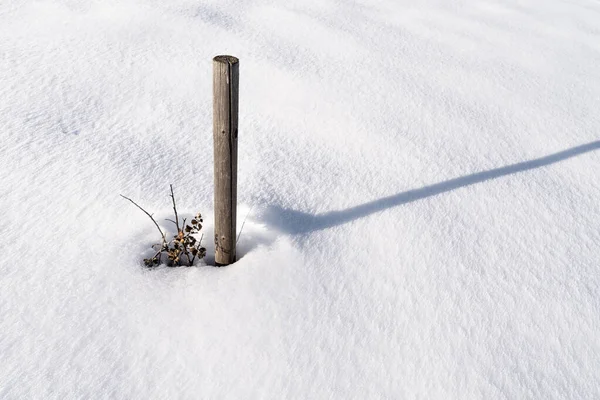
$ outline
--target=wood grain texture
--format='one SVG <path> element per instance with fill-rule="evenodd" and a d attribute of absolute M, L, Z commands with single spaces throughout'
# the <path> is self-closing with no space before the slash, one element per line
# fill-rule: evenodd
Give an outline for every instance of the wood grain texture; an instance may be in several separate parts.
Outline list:
<path fill-rule="evenodd" d="M 214 172 L 215 248 L 215 264 L 221 266 L 230 264 L 236 261 L 236 226 L 237 192 L 237 156 L 238 134 L 238 105 L 239 83 L 239 60 L 232 56 L 216 56 L 213 60 L 213 127 L 214 149 Z"/>

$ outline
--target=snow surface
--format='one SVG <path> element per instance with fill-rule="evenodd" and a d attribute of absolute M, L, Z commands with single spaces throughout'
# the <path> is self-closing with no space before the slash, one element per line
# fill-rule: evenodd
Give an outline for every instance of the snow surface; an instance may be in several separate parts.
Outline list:
<path fill-rule="evenodd" d="M 600 398 L 600 2 L 592 0 L 450 0 L 164 1 L 3 0 L 0 4 L 0 243 L 0 398 L 275 399 L 596 399 Z M 150 220 L 118 194 L 134 198 L 167 226 L 171 212 L 167 186 L 173 182 L 182 214 L 204 213 L 208 238 L 212 228 L 212 56 L 228 53 L 240 57 L 239 216 L 248 218 L 239 242 L 241 258 L 234 266 L 144 270 L 140 262 L 159 237 Z"/>

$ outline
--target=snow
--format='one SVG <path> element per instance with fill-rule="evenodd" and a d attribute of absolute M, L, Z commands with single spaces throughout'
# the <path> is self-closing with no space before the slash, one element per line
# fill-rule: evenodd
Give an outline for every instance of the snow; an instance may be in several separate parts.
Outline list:
<path fill-rule="evenodd" d="M 6 0 L 0 4 L 0 178 L 0 355 L 0 399 L 42 398 L 369 399 L 389 398 L 600 399 L 600 36 L 600 2 L 588 0 L 436 0 L 204 1 L 192 0 L 158 1 Z M 141 262 L 159 233 L 147 217 L 118 194 L 129 196 L 153 213 L 166 229 L 171 212 L 168 184 L 173 183 L 182 215 L 204 214 L 206 238 L 212 235 L 212 56 L 229 53 L 240 58 L 239 225 L 248 216 L 239 243 L 240 260 L 232 266 L 145 269 Z"/>

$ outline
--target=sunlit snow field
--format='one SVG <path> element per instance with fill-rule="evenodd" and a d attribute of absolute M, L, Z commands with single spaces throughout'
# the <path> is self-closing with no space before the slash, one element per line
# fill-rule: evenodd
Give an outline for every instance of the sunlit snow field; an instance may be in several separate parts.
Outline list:
<path fill-rule="evenodd" d="M 600 399 L 600 2 L 592 0 L 473 0 L 165 1 L 1 0 L 0 13 L 0 399 Z M 238 229 L 246 218 L 239 242 L 239 262 L 224 268 L 211 267 L 213 223 L 212 57 L 227 53 L 240 58 Z M 118 194 L 134 198 L 168 228 L 171 215 L 169 184 L 173 184 L 182 215 L 204 214 L 207 259 L 195 267 L 145 269 L 142 264 L 159 235 L 149 218 Z"/>

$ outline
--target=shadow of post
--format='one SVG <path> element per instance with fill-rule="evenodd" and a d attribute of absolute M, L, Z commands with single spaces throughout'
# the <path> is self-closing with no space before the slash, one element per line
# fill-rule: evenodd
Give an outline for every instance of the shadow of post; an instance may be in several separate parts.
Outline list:
<path fill-rule="evenodd" d="M 298 211 L 272 206 L 267 210 L 264 217 L 267 223 L 289 234 L 301 234 L 326 229 L 347 223 L 387 209 L 437 195 L 457 189 L 508 175 L 526 171 L 559 162 L 600 148 L 600 140 L 589 143 L 543 157 L 490 170 L 476 173 L 438 183 L 420 188 L 403 192 L 343 210 L 314 215 Z"/>

